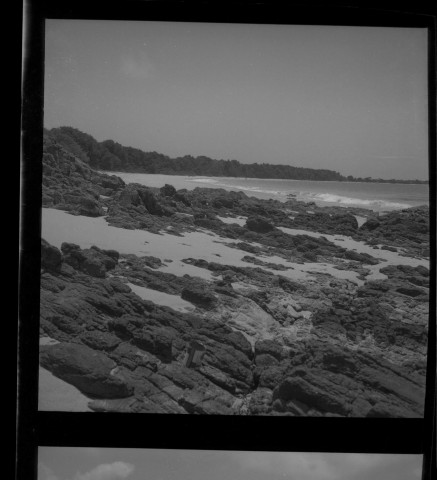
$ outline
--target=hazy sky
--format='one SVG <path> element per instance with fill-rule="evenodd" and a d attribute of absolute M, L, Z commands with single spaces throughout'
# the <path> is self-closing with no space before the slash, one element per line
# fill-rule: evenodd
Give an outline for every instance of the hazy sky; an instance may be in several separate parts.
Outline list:
<path fill-rule="evenodd" d="M 59 20 L 47 20 L 46 25 L 45 92 L 45 126 L 49 128 L 66 125 L 76 127 L 101 141 L 109 139 L 147 151 L 154 150 L 172 157 L 190 154 L 237 160 L 244 163 L 279 163 L 315 168 L 329 168 L 346 175 L 381 178 L 427 179 L 427 33 L 425 29 L 357 27 L 267 25 Z"/>
<path fill-rule="evenodd" d="M 120 449 L 76 448 L 44 447 L 39 449 L 38 480 L 266 480 L 344 480 L 420 480 L 422 459 L 419 455 L 294 453 L 196 451 L 182 450 Z"/>

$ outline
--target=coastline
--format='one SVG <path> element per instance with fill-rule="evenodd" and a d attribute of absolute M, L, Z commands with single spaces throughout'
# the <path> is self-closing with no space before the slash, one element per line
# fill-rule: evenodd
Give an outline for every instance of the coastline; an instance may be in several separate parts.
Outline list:
<path fill-rule="evenodd" d="M 383 212 L 429 204 L 429 186 L 414 184 L 390 184 L 330 181 L 323 181 L 276 179 L 264 179 L 237 177 L 218 177 L 150 174 L 141 174 L 125 172 L 110 172 L 122 178 L 126 183 L 138 183 L 150 187 L 159 187 L 166 183 L 172 184 L 178 189 L 184 188 L 191 190 L 197 187 L 216 188 L 222 188 L 233 191 L 244 191 L 249 195 L 253 195 L 263 199 L 273 198 L 285 202 L 291 197 L 309 203 L 315 202 L 319 206 L 338 206 L 378 211 Z M 393 194 L 387 195 L 384 185 L 394 190 Z M 406 192 L 404 188 L 409 188 L 412 192 Z M 357 185 L 365 188 L 357 189 Z M 350 185 L 350 189 L 344 188 Z"/>
<path fill-rule="evenodd" d="M 322 207 L 293 199 L 264 199 L 221 188 L 179 189 L 169 185 L 126 184 L 116 176 L 95 172 L 63 149 L 52 147 L 50 157 L 45 155 L 45 170 L 42 225 L 41 334 L 55 339 L 58 344 L 41 346 L 42 366 L 88 395 L 92 392 L 91 410 L 130 412 L 321 416 L 369 416 L 420 417 L 423 413 L 429 292 L 429 231 L 426 206 L 392 211 L 378 218 L 371 209 L 337 206 Z M 193 340 L 202 343 L 205 352 L 200 363 L 191 367 L 186 362 Z M 81 372 L 80 376 L 68 373 L 73 366 Z"/>
<path fill-rule="evenodd" d="M 168 174 L 169 177 L 174 176 L 179 176 L 193 178 L 200 178 L 226 179 L 237 180 L 241 179 L 252 180 L 260 180 L 286 182 L 302 182 L 300 181 L 320 183 L 319 182 L 327 183 L 374 184 L 376 183 L 386 185 L 398 184 L 407 185 L 429 185 L 429 180 L 419 180 L 418 182 L 410 181 L 396 180 L 392 182 L 388 181 L 359 181 L 337 180 L 310 180 L 288 179 L 280 178 L 246 177 L 242 176 L 238 177 L 226 176 L 214 176 L 194 174 L 180 174 L 180 175 L 174 174 Z M 167 174 L 156 174 L 140 172 L 123 171 L 113 170 L 96 170 L 100 173 L 120 176 L 124 174 L 141 175 L 158 175 L 167 176 Z"/>

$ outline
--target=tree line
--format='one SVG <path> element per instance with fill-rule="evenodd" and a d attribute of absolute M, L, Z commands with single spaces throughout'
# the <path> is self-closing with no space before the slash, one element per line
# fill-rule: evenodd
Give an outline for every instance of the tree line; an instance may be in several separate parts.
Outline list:
<path fill-rule="evenodd" d="M 105 171 L 178 175 L 197 175 L 217 177 L 237 177 L 306 180 L 329 181 L 372 182 L 408 183 L 428 183 L 423 181 L 416 180 L 412 181 L 372 179 L 368 177 L 364 179 L 350 176 L 346 177 L 335 171 L 326 169 L 315 169 L 285 165 L 261 163 L 244 164 L 234 160 L 213 159 L 206 156 L 200 156 L 194 157 L 190 155 L 174 158 L 155 152 L 145 152 L 139 149 L 124 146 L 112 140 L 98 142 L 90 135 L 82 132 L 75 128 L 65 126 L 48 130 L 44 128 L 44 134 L 63 146 L 68 151 L 91 166 L 92 168 Z"/>

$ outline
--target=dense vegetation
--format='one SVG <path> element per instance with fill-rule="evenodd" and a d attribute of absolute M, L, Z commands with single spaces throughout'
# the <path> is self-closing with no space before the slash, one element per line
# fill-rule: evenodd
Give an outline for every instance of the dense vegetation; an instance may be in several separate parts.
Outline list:
<path fill-rule="evenodd" d="M 408 183 L 428 183 L 418 180 L 410 181 L 355 178 L 351 176 L 345 177 L 339 173 L 331 170 L 306 168 L 287 165 L 277 165 L 262 163 L 243 164 L 235 160 L 218 160 L 203 156 L 194 157 L 190 155 L 174 158 L 155 152 L 147 152 L 131 147 L 125 147 L 111 140 L 98 142 L 91 136 L 71 127 L 60 127 L 49 130 L 45 129 L 43 133 L 55 140 L 76 156 L 84 161 L 96 170 L 176 175 L 197 175 L 219 177 L 274 178 L 303 180 L 375 182 Z"/>

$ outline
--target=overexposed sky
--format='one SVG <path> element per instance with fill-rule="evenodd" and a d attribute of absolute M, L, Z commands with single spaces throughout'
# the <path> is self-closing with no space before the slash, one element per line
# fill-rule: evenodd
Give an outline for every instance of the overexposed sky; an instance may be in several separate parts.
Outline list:
<path fill-rule="evenodd" d="M 206 155 L 213 158 L 234 159 L 244 163 L 277 163 L 314 168 L 328 168 L 346 175 L 381 178 L 427 179 L 427 30 L 417 28 L 268 25 L 75 20 L 46 20 L 45 84 L 44 121 L 46 127 L 71 126 L 90 134 L 98 140 L 112 139 L 124 145 L 162 153 L 173 157 L 185 155 Z"/>
<path fill-rule="evenodd" d="M 38 456 L 38 480 L 266 480 L 363 480 L 420 480 L 422 457 L 418 455 L 315 453 L 239 452 L 221 451 L 170 450 L 148 449 L 118 449 L 41 447 Z"/>

